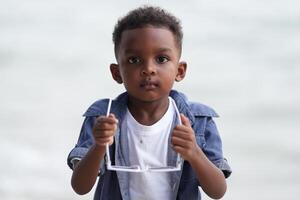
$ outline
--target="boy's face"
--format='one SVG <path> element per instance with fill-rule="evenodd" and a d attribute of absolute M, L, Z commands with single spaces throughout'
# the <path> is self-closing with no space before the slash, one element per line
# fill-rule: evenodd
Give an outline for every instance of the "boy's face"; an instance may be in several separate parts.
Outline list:
<path fill-rule="evenodd" d="M 174 81 L 179 81 L 184 78 L 186 70 L 186 63 L 183 62 L 179 62 L 180 57 L 180 53 L 175 40 L 173 33 L 165 28 L 145 27 L 124 31 L 122 34 L 122 38 L 116 55 L 118 64 L 111 64 L 111 72 L 114 79 L 119 83 L 124 83 L 124 85 L 131 98 L 134 98 L 143 101 L 155 101 L 167 97 L 173 86 Z"/>

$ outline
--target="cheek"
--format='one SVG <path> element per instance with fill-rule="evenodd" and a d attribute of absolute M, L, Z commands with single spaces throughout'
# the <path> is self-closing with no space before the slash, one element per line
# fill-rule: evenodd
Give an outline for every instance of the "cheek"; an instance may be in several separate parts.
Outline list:
<path fill-rule="evenodd" d="M 163 70 L 161 73 L 163 76 L 169 79 L 175 80 L 175 78 L 177 74 L 177 68 L 176 70 L 174 66 L 171 67 L 169 67 Z"/>
<path fill-rule="evenodd" d="M 138 77 L 138 72 L 134 71 L 126 71 L 122 73 L 122 77 L 123 81 L 129 84 L 129 83 L 136 82 L 139 76 Z"/>

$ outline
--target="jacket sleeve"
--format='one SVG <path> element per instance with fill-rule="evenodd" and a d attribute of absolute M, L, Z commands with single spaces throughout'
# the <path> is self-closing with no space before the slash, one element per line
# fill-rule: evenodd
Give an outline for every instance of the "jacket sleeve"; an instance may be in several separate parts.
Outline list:
<path fill-rule="evenodd" d="M 72 169 L 73 169 L 73 165 L 72 161 L 75 160 L 81 160 L 87 153 L 90 148 L 94 142 L 94 139 L 92 134 L 92 130 L 94 123 L 96 119 L 96 116 L 86 116 L 86 117 L 83 123 L 80 133 L 79 138 L 76 145 L 75 146 L 71 151 L 68 156 L 67 161 L 68 166 Z M 105 164 L 103 160 L 100 165 L 100 173 L 99 175 L 104 173 L 105 171 Z"/>
<path fill-rule="evenodd" d="M 212 117 L 208 117 L 206 121 L 206 124 L 204 132 L 204 140 L 203 150 L 206 155 L 209 159 L 212 162 L 220 169 L 223 171 L 225 178 L 229 177 L 232 172 L 232 171 L 227 161 L 223 156 L 222 146 L 222 142 L 215 123 Z"/>
<path fill-rule="evenodd" d="M 95 119 L 95 117 L 86 117 L 83 123 L 80 133 L 77 143 L 73 149 L 71 151 L 68 156 L 67 161 L 68 166 L 72 169 L 73 169 L 72 160 L 75 159 L 79 160 L 83 158 L 86 154 L 94 142 L 93 136 L 92 133 L 92 129 Z"/>
<path fill-rule="evenodd" d="M 81 128 L 80 134 L 77 143 L 73 149 L 71 151 L 68 156 L 67 161 L 68 166 L 72 169 L 73 169 L 73 167 L 72 160 L 76 159 L 77 160 L 81 160 L 86 154 L 94 142 L 94 140 L 92 132 L 93 127 L 97 117 L 105 114 L 107 106 L 107 99 L 103 100 L 99 100 L 93 103 L 83 115 L 85 118 Z M 104 172 L 104 163 L 102 160 L 100 167 L 100 173 Z"/>

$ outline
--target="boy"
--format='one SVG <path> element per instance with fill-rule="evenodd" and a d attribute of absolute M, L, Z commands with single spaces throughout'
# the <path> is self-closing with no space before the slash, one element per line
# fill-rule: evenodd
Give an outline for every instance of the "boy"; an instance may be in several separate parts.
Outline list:
<path fill-rule="evenodd" d="M 230 168 L 222 154 L 221 140 L 213 120 L 218 115 L 210 108 L 198 103 L 189 102 L 182 93 L 172 90 L 174 81 L 178 82 L 184 79 L 186 73 L 187 63 L 180 61 L 182 42 L 182 32 L 179 20 L 162 9 L 155 7 L 145 6 L 131 11 L 116 24 L 113 34 L 115 53 L 117 64 L 111 64 L 110 68 L 113 79 L 120 84 L 124 84 L 126 91 L 113 101 L 110 114 L 106 116 L 108 104 L 107 99 L 97 101 L 87 110 L 78 143 L 68 156 L 68 164 L 73 170 L 71 184 L 77 194 L 86 194 L 91 190 L 98 176 L 99 180 L 96 190 L 94 199 L 125 199 L 182 199 L 186 200 L 201 199 L 198 185 L 212 198 L 219 199 L 226 193 L 226 179 L 231 173 Z M 148 166 L 167 166 L 175 160 L 177 152 L 185 161 L 180 171 L 166 172 L 152 172 L 146 171 L 137 173 L 133 172 L 113 171 L 106 169 L 103 164 L 107 144 L 110 144 L 109 150 L 112 162 L 116 165 L 125 166 L 131 165 Z M 176 116 L 177 107 L 181 115 Z M 178 125 L 178 117 L 183 123 Z"/>

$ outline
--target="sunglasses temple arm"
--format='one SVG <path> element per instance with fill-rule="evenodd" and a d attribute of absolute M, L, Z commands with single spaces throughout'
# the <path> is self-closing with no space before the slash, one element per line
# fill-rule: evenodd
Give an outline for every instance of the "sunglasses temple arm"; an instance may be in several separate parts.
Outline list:
<path fill-rule="evenodd" d="M 176 114 L 177 114 L 178 118 L 179 125 L 183 125 L 182 124 L 180 113 L 176 104 L 174 100 L 172 98 L 172 102 L 174 106 Z M 183 161 L 179 153 L 177 156 L 176 166 L 180 166 Z"/>
<path fill-rule="evenodd" d="M 108 100 L 108 105 L 106 115 L 106 117 L 108 117 L 110 113 L 111 108 L 112 100 L 110 97 Z"/>
<path fill-rule="evenodd" d="M 107 165 L 110 166 L 111 166 L 111 162 L 109 150 L 109 146 L 110 145 L 106 144 L 106 151 Z M 106 116 L 108 117 L 109 116 L 112 102 L 112 99 L 110 98 L 109 97 L 107 111 Z"/>

